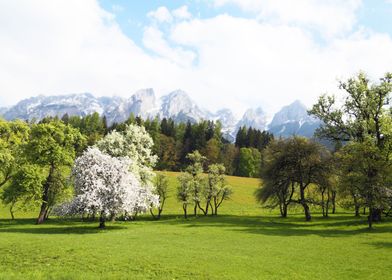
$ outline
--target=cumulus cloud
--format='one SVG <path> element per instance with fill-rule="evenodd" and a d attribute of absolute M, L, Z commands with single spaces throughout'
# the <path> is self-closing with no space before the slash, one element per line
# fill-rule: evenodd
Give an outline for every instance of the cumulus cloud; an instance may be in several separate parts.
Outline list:
<path fill-rule="evenodd" d="M 195 58 L 195 54 L 191 51 L 186 51 L 179 47 L 174 48 L 170 47 L 169 43 L 164 38 L 164 33 L 155 27 L 150 26 L 145 29 L 143 39 L 144 46 L 152 51 L 156 54 L 177 64 L 180 66 L 188 67 L 192 65 L 193 61 Z"/>
<path fill-rule="evenodd" d="M 188 7 L 185 5 L 173 10 L 172 13 L 174 16 L 175 17 L 181 19 L 189 19 L 193 16 L 192 15 L 188 10 Z"/>
<path fill-rule="evenodd" d="M 297 24 L 307 28 L 311 28 L 319 32 L 328 37 L 341 34 L 351 30 L 356 22 L 356 13 L 361 5 L 361 0 L 347 0 L 343 1 L 337 0 L 298 0 L 294 1 L 280 0 L 215 0 L 215 6 L 221 6 L 229 4 L 233 4 L 238 6 L 245 11 L 257 13 L 260 20 L 270 21 L 282 24 Z"/>
<path fill-rule="evenodd" d="M 162 6 L 157 9 L 148 13 L 148 17 L 163 23 L 164 22 L 170 22 L 174 19 L 173 18 L 170 11 L 166 8 L 167 7 Z"/>
<path fill-rule="evenodd" d="M 97 95 L 109 95 L 116 94 L 128 97 L 139 88 L 153 87 L 161 95 L 177 88 L 185 89 L 199 104 L 210 109 L 229 107 L 240 113 L 248 107 L 262 106 L 271 114 L 282 106 L 300 98 L 309 106 L 325 91 L 336 91 L 337 79 L 346 77 L 363 69 L 375 79 L 392 68 L 392 40 L 390 36 L 362 28 L 356 28 L 351 24 L 339 24 L 346 34 L 330 36 L 322 45 L 315 38 L 314 34 L 300 24 L 292 24 L 290 20 L 277 22 L 260 20 L 259 13 L 253 18 L 243 18 L 227 15 L 220 15 L 204 19 L 192 17 L 185 20 L 172 20 L 179 17 L 177 12 L 167 10 L 171 17 L 160 17 L 159 22 L 165 22 L 165 28 L 153 23 L 143 27 L 143 46 L 139 46 L 122 32 L 112 14 L 102 9 L 96 1 L 44 1 L 39 6 L 27 1 L 2 1 L 0 5 L 0 96 L 9 104 L 14 103 L 20 99 L 39 94 L 60 94 L 76 92 L 90 92 Z M 159 18 L 149 13 L 151 20 L 156 23 Z"/>

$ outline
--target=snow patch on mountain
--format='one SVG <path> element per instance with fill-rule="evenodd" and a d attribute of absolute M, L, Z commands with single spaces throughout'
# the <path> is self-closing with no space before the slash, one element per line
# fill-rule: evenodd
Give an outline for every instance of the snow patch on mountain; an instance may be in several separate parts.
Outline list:
<path fill-rule="evenodd" d="M 295 135 L 299 135 L 307 137 L 312 137 L 315 131 L 320 125 L 320 121 L 308 115 L 306 106 L 298 100 L 288 105 L 283 107 L 280 111 L 275 114 L 271 122 L 268 127 L 268 130 L 277 136 L 289 137 Z"/>
<path fill-rule="evenodd" d="M 14 106 L 6 109 L 0 109 L 0 115 L 9 120 L 16 119 L 39 120 L 47 116 L 56 116 L 61 117 L 65 114 L 83 116 L 96 112 L 106 116 L 109 125 L 115 122 L 124 122 L 130 115 L 139 116 L 144 119 L 157 117 L 161 118 L 171 118 L 176 122 L 197 122 L 201 120 L 208 120 L 219 121 L 222 125 L 222 133 L 227 140 L 233 141 L 240 126 L 252 127 L 261 130 L 268 130 L 278 136 L 286 137 L 295 134 L 311 137 L 314 131 L 321 123 L 308 115 L 306 107 L 298 100 L 283 108 L 275 114 L 270 124 L 267 127 L 267 116 L 261 107 L 248 109 L 240 120 L 237 120 L 232 111 L 226 108 L 214 112 L 210 112 L 198 106 L 185 91 L 179 89 L 157 99 L 153 89 L 148 88 L 139 90 L 128 98 L 115 96 L 111 97 L 95 97 L 89 93 L 49 96 L 42 95 L 23 100 Z"/>

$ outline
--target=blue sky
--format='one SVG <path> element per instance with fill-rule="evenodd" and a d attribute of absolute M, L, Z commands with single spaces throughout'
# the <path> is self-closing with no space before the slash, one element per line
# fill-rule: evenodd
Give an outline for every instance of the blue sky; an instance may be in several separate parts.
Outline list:
<path fill-rule="evenodd" d="M 0 1 L 0 107 L 14 104 L 22 99 L 40 94 L 51 95 L 82 92 L 89 92 L 97 96 L 108 95 L 130 96 L 139 89 L 153 87 L 158 97 L 178 88 L 185 90 L 201 106 L 213 111 L 227 106 L 240 116 L 248 107 L 261 107 L 271 115 L 281 107 L 299 98 L 310 107 L 321 93 L 337 91 L 338 80 L 348 78 L 363 69 L 373 80 L 392 70 L 392 0 L 234 0 L 158 1 L 94 0 L 42 0 L 39 5 L 34 0 Z"/>
<path fill-rule="evenodd" d="M 220 14 L 225 13 L 238 17 L 252 18 L 255 14 L 249 11 L 244 12 L 235 5 L 229 4 L 224 6 L 216 7 L 211 1 L 205 0 L 188 1 L 166 0 L 150 1 L 152 0 L 142 1 L 112 0 L 100 0 L 99 2 L 104 9 L 111 12 L 116 15 L 116 20 L 125 34 L 126 34 L 136 42 L 141 43 L 143 32 L 143 26 L 149 23 L 147 14 L 151 11 L 163 6 L 171 10 L 175 9 L 184 5 L 187 6 L 189 11 L 197 17 L 205 19 L 216 16 Z M 392 4 L 384 0 L 367 0 L 362 2 L 362 5 L 358 12 L 357 24 L 365 26 L 379 32 L 384 32 L 392 35 Z"/>

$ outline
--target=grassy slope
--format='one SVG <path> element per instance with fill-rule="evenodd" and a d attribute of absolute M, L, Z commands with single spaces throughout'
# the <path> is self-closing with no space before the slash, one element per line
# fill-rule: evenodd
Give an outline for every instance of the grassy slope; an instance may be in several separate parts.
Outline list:
<path fill-rule="evenodd" d="M 110 223 L 107 230 L 97 230 L 97 223 L 90 223 L 53 219 L 45 225 L 35 226 L 32 218 L 35 213 L 19 213 L 17 221 L 0 220 L 0 278 L 10 279 L 14 278 L 35 279 L 45 278 L 62 279 L 117 278 L 142 279 L 342 279 L 389 279 L 392 274 L 392 219 L 378 225 L 374 231 L 367 231 L 364 218 L 360 219 L 353 218 L 350 213 L 335 215 L 328 219 L 324 219 L 315 214 L 315 219 L 310 223 L 305 223 L 299 210 L 286 219 L 279 219 L 275 213 L 264 210 L 257 206 L 252 195 L 258 183 L 255 179 L 230 177 L 229 182 L 233 187 L 235 192 L 232 200 L 223 204 L 219 217 L 207 217 L 191 218 L 185 222 L 181 215 L 181 205 L 175 201 L 175 173 L 168 173 L 172 184 L 171 195 L 161 221 L 153 221 L 147 216 L 135 222 L 120 222 Z M 0 212 L 0 217 L 9 216 L 3 208 Z"/>

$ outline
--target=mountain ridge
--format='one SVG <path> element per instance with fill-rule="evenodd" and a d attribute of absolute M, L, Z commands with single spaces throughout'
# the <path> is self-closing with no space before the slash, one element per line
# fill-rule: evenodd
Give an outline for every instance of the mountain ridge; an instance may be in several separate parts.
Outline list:
<path fill-rule="evenodd" d="M 240 119 L 236 118 L 231 110 L 227 108 L 220 109 L 215 112 L 211 112 L 199 106 L 185 91 L 178 89 L 157 98 L 152 87 L 138 90 L 128 98 L 116 96 L 110 97 L 106 96 L 96 97 L 90 93 L 80 93 L 46 96 L 40 95 L 22 100 L 15 105 L 8 108 L 0 108 L 0 113 L 5 119 L 10 120 L 14 119 L 37 120 L 47 116 L 56 116 L 60 117 L 65 114 L 83 116 L 96 112 L 101 115 L 105 115 L 109 124 L 123 122 L 132 114 L 139 116 L 145 119 L 157 117 L 161 118 L 171 118 L 176 122 L 197 122 L 203 119 L 208 120 L 220 121 L 222 125 L 222 131 L 226 139 L 233 141 L 236 133 L 240 127 L 246 126 L 262 130 L 268 130 L 278 136 L 288 137 L 294 134 L 311 137 L 315 129 L 319 126 L 320 122 L 309 116 L 306 107 L 298 100 L 284 107 L 275 114 L 271 122 L 267 124 L 267 117 L 262 107 L 249 108 Z"/>

